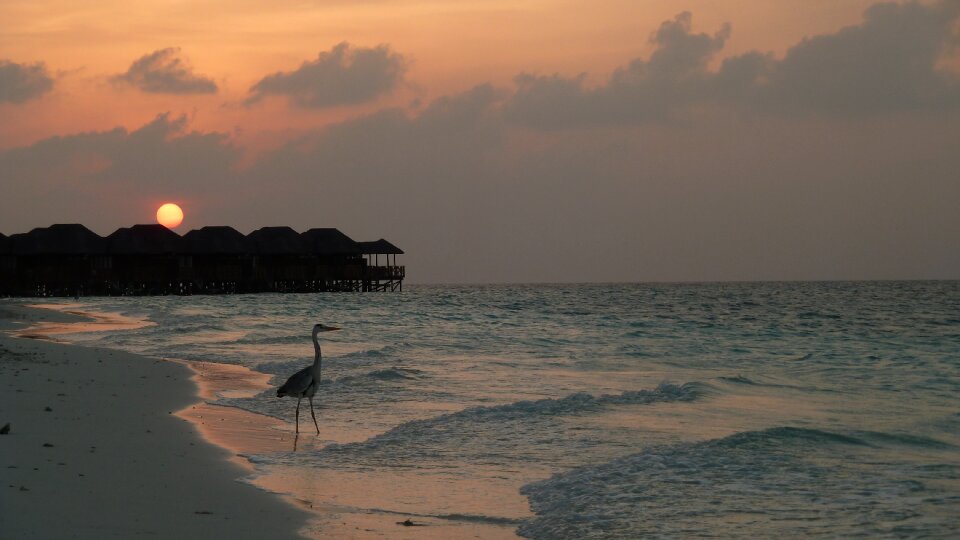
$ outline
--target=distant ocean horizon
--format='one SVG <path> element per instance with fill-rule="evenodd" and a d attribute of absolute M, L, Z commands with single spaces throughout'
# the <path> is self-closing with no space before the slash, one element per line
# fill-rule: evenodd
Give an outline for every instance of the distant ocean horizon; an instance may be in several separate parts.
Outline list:
<path fill-rule="evenodd" d="M 404 285 L 415 286 L 438 287 L 451 286 L 479 287 L 498 286 L 551 286 L 580 285 L 584 286 L 607 285 L 611 286 L 626 285 L 680 285 L 765 284 L 802 284 L 830 283 L 845 284 L 872 283 L 912 283 L 935 282 L 960 282 L 960 277 L 935 277 L 901 278 L 843 278 L 797 279 L 786 278 L 780 279 L 686 279 L 673 280 L 669 279 L 603 280 L 535 281 L 497 281 L 483 282 L 465 281 L 461 282 L 453 281 L 418 281 L 408 278 L 404 280 Z"/>
<path fill-rule="evenodd" d="M 274 386 L 313 359 L 309 333 L 314 322 L 340 326 L 344 330 L 323 335 L 324 379 L 317 397 L 320 441 L 301 449 L 246 456 L 262 474 L 288 478 L 317 478 L 316 484 L 289 488 L 309 491 L 310 501 L 333 517 L 317 523 L 315 534 L 347 534 L 364 516 L 385 515 L 483 527 L 499 536 L 517 534 L 531 538 L 627 538 L 650 535 L 681 536 L 879 536 L 950 537 L 960 531 L 960 280 L 916 281 L 784 281 L 496 284 L 405 284 L 403 293 L 338 293 L 171 297 L 82 298 L 74 302 L 91 311 L 118 313 L 156 323 L 135 330 L 67 335 L 70 342 L 117 348 L 156 357 L 240 365 L 273 376 Z M 214 402 L 293 422 L 293 402 L 268 390 L 254 397 L 221 397 Z M 309 415 L 301 414 L 301 432 L 315 434 Z"/>

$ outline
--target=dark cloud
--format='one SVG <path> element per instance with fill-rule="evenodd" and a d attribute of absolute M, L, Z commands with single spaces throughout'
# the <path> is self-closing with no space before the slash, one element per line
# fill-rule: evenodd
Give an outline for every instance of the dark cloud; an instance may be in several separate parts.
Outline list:
<path fill-rule="evenodd" d="M 484 189 L 482 180 L 502 146 L 504 127 L 495 108 L 497 94 L 491 86 L 483 85 L 458 95 L 439 98 L 413 117 L 400 109 L 390 109 L 342 123 L 291 142 L 261 160 L 245 174 L 259 194 L 246 212 L 263 220 L 280 214 L 303 220 L 294 224 L 305 226 L 318 215 L 332 222 L 348 223 L 356 221 L 358 207 L 378 213 L 372 223 L 401 212 L 407 216 L 422 216 L 427 223 L 441 216 L 455 220 L 455 215 L 470 199 L 469 194 Z M 275 193 L 285 193 L 285 198 L 274 197 Z"/>
<path fill-rule="evenodd" d="M 731 31 L 726 25 L 713 35 L 691 32 L 692 16 L 686 12 L 663 24 L 650 40 L 657 46 L 648 60 L 636 59 L 614 72 L 606 83 L 596 88 L 586 88 L 584 75 L 574 77 L 519 75 L 516 94 L 506 106 L 507 115 L 517 122 L 549 129 L 573 126 L 640 123 L 677 117 L 698 106 L 721 106 L 766 113 L 783 114 L 806 112 L 829 115 L 866 115 L 960 104 L 960 76 L 938 68 L 938 63 L 957 42 L 956 25 L 960 9 L 960 2 L 952 0 L 927 5 L 916 2 L 877 4 L 866 10 L 862 24 L 841 29 L 835 33 L 807 38 L 790 49 L 782 59 L 756 51 L 724 59 L 718 71 L 708 70 L 708 63 L 721 51 Z"/>
<path fill-rule="evenodd" d="M 191 132 L 185 118 L 165 115 L 136 130 L 119 129 L 51 138 L 25 148 L 0 152 L 5 194 L 0 199 L 0 229 L 7 234 L 57 222 L 82 222 L 105 234 L 122 225 L 150 221 L 157 201 L 168 197 L 184 203 L 189 225 L 229 224 L 245 232 L 262 226 L 285 224 L 300 229 L 334 225 L 358 240 L 386 237 L 407 251 L 408 277 L 419 282 L 705 280 L 722 279 L 955 278 L 960 270 L 960 253 L 954 248 L 960 227 L 957 141 L 960 137 L 960 111 L 885 120 L 802 120 L 790 115 L 700 117 L 696 123 L 595 128 L 549 132 L 519 129 L 501 115 L 502 94 L 485 85 L 431 102 L 417 114 L 390 108 L 305 135 L 259 157 L 249 168 L 238 168 L 240 156 L 225 134 Z"/>
<path fill-rule="evenodd" d="M 751 118 L 740 115 L 704 116 L 694 124 L 600 127 L 554 132 L 519 130 L 501 114 L 502 95 L 487 85 L 437 100 L 415 116 L 394 108 L 352 120 L 289 143 L 244 172 L 243 181 L 255 195 L 234 213 L 234 222 L 267 223 L 281 216 L 293 227 L 336 226 L 359 239 L 385 236 L 405 249 L 412 279 L 431 282 L 697 280 L 728 279 L 799 279 L 948 277 L 960 272 L 960 254 L 950 247 L 960 227 L 960 214 L 955 211 L 960 189 L 954 177 L 960 161 L 953 142 L 960 136 L 960 114 L 911 122 L 821 121 L 806 123 L 788 115 Z M 916 169 L 917 156 L 923 156 L 923 170 Z"/>
<path fill-rule="evenodd" d="M 7 60 L 0 60 L 0 103 L 21 103 L 38 97 L 51 90 L 54 82 L 43 63 L 27 64 L 20 64 Z"/>
<path fill-rule="evenodd" d="M 713 35 L 691 32 L 692 16 L 689 12 L 683 12 L 670 21 L 665 21 L 650 39 L 657 46 L 648 60 L 635 59 L 626 66 L 616 70 L 606 84 L 596 89 L 585 88 L 583 75 L 573 78 L 567 78 L 557 75 L 547 77 L 524 74 L 515 79 L 519 89 L 507 107 L 507 114 L 517 121 L 548 128 L 582 124 L 633 122 L 665 118 L 674 109 L 704 98 L 713 74 L 707 71 L 707 64 L 714 55 L 722 49 L 730 34 L 730 27 L 726 25 Z"/>
<path fill-rule="evenodd" d="M 126 73 L 114 76 L 111 80 L 118 84 L 128 84 L 137 88 L 142 91 L 152 93 L 183 94 L 204 94 L 217 93 L 218 87 L 212 79 L 194 73 L 186 59 L 181 56 L 179 48 L 164 48 L 143 56 L 133 62 Z"/>
<path fill-rule="evenodd" d="M 703 33 L 693 35 L 690 31 L 692 23 L 692 13 L 684 12 L 675 17 L 674 21 L 665 21 L 650 40 L 658 46 L 647 62 L 635 61 L 626 69 L 617 70 L 612 79 L 612 83 L 627 85 L 648 83 L 652 81 L 667 81 L 675 83 L 701 79 L 706 75 L 706 65 L 711 56 L 722 49 L 730 34 L 730 25 L 726 24 L 713 37 Z"/>
<path fill-rule="evenodd" d="M 865 11 L 863 24 L 844 28 L 835 33 L 806 39 L 790 49 L 782 60 L 770 70 L 767 97 L 773 107 L 820 111 L 832 114 L 862 114 L 960 104 L 960 80 L 956 74 L 937 70 L 937 64 L 957 38 L 954 32 L 960 9 L 960 2 L 950 0 L 931 5 L 916 2 L 876 4 Z"/>
<path fill-rule="evenodd" d="M 382 45 L 372 48 L 352 47 L 344 41 L 326 52 L 321 52 L 316 60 L 305 62 L 296 70 L 288 72 L 278 72 L 267 76 L 251 87 L 247 105 L 253 104 L 268 96 L 285 96 L 298 106 L 309 108 L 319 108 L 367 102 L 391 91 L 402 81 L 407 68 L 407 62 L 402 55 L 392 52 L 388 46 Z"/>
<path fill-rule="evenodd" d="M 195 204 L 216 205 L 222 194 L 234 188 L 232 172 L 240 154 L 223 134 L 188 131 L 186 116 L 175 117 L 165 114 L 132 132 L 122 128 L 50 138 L 26 147 L 0 151 L 0 165 L 4 178 L 4 197 L 0 197 L 0 214 L 11 220 L 38 226 L 45 222 L 83 222 L 108 233 L 118 225 L 150 221 L 149 204 L 160 198 L 188 195 Z M 37 211 L 41 207 L 45 216 L 38 222 Z"/>

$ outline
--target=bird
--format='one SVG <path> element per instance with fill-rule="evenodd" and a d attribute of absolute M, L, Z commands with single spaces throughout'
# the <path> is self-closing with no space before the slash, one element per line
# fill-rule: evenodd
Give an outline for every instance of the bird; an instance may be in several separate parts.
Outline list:
<path fill-rule="evenodd" d="M 316 392 L 321 379 L 321 367 L 322 359 L 318 336 L 319 332 L 337 331 L 341 328 L 320 324 L 315 324 L 312 331 L 312 336 L 315 352 L 315 358 L 312 365 L 298 371 L 288 378 L 286 382 L 277 389 L 277 398 L 289 396 L 298 398 L 296 410 L 296 434 L 299 434 L 299 411 L 302 398 L 307 397 L 309 401 L 311 414 L 319 436 L 320 432 L 313 409 L 312 399 Z"/>

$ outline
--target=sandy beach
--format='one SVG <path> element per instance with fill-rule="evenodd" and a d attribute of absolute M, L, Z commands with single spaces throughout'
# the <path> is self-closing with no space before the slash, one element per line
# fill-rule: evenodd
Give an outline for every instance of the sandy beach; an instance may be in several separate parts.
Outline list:
<path fill-rule="evenodd" d="M 71 346 L 42 339 L 14 338 L 5 332 L 37 323 L 52 325 L 83 320 L 82 316 L 0 303 L 0 427 L 10 425 L 0 439 L 0 538 L 128 538 L 138 536 L 197 538 L 296 538 L 309 517 L 290 503 L 239 480 L 250 473 L 230 452 L 206 442 L 196 427 L 177 413 L 198 403 L 198 389 L 187 366 L 111 350 Z"/>

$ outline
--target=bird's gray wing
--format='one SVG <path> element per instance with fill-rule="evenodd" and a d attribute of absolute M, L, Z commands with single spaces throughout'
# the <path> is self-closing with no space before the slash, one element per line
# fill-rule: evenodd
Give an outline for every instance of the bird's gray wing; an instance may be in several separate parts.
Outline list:
<path fill-rule="evenodd" d="M 277 391 L 277 396 L 290 395 L 298 396 L 303 394 L 313 382 L 313 377 L 310 366 L 297 372 L 288 379 Z"/>

